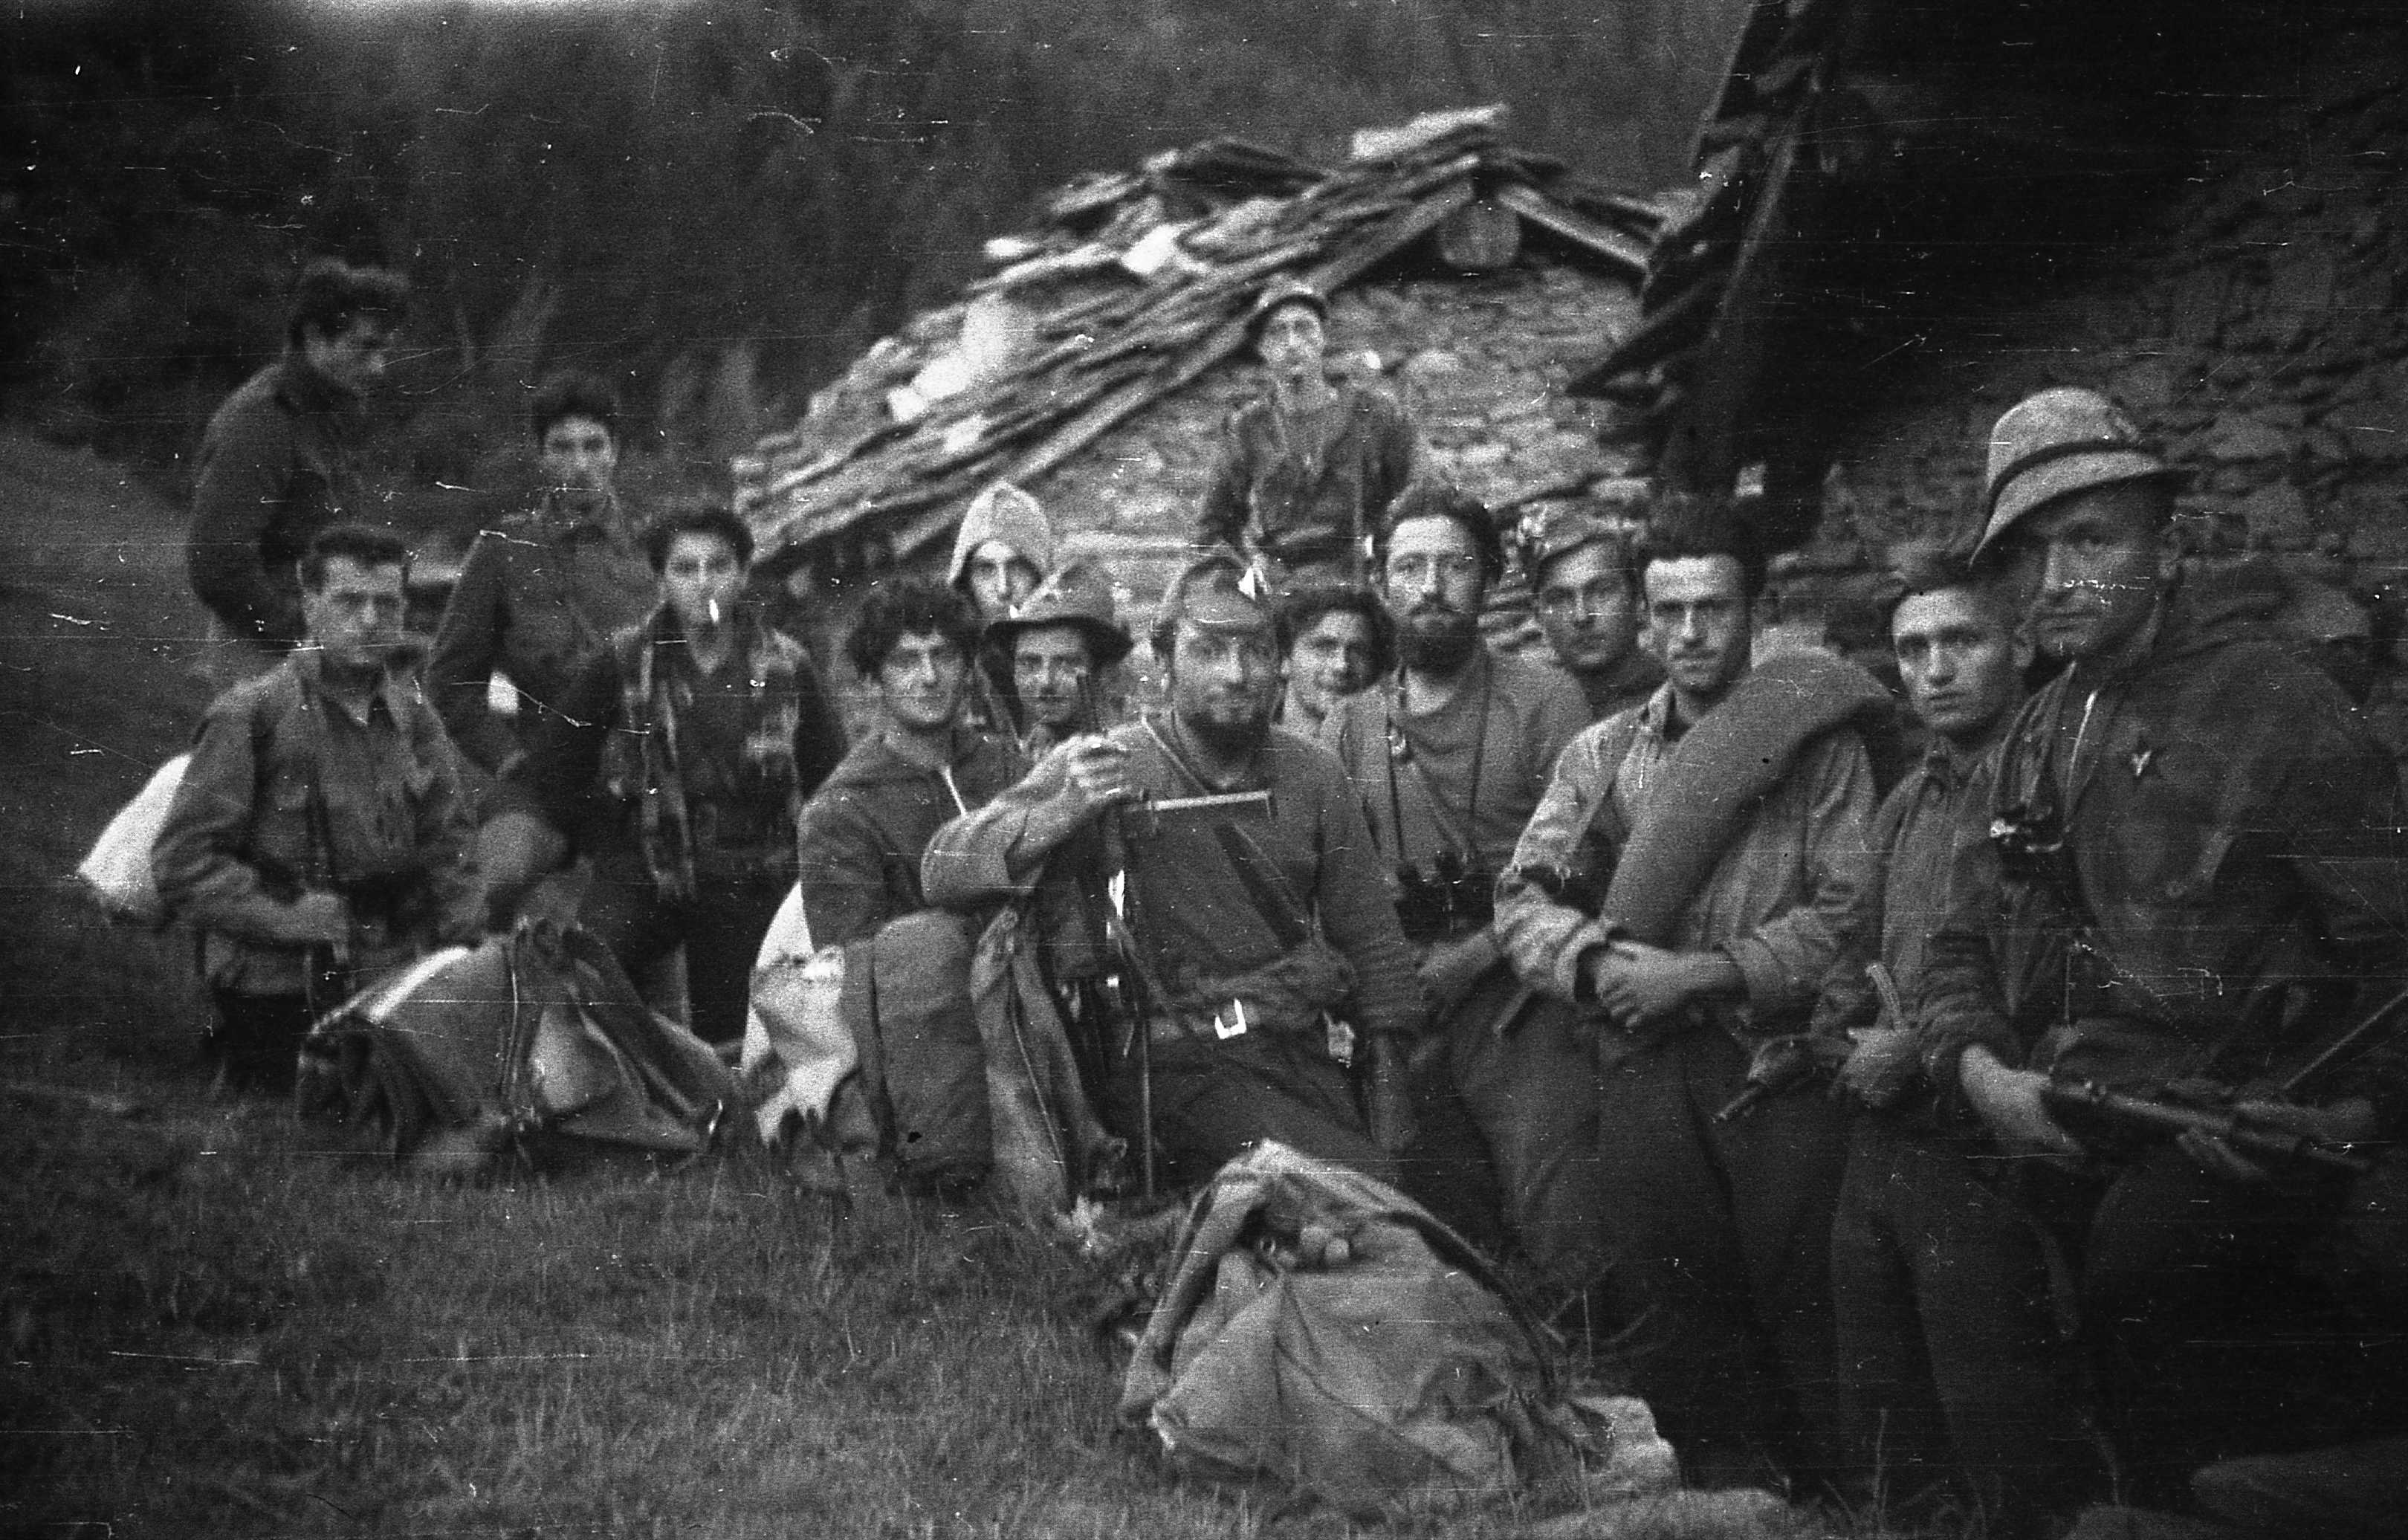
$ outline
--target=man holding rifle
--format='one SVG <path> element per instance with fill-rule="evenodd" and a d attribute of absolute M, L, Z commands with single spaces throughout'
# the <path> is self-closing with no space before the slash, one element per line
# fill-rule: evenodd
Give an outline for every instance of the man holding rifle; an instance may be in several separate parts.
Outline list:
<path fill-rule="evenodd" d="M 2115 1441 L 2143 1499 L 2179 1499 L 2183 1476 L 2213 1458 L 2314 1435 L 2291 1392 L 2358 1357 L 2295 1264 L 2336 1208 L 2348 1174 L 2330 1159 L 2271 1159 L 2212 1131 L 2257 1129 L 2329 1155 L 2397 1130 L 2408 1092 L 2399 1035 L 2367 1032 L 2344 1056 L 2320 1053 L 2408 974 L 2408 858 L 2394 767 L 2353 722 L 2339 691 L 2179 567 L 2173 522 L 2175 475 L 2114 404 L 2088 390 L 2051 389 L 2016 405 L 1992 429 L 1986 479 L 1987 520 L 1974 556 L 2027 597 L 2029 635 L 2066 669 L 2030 700 L 2007 732 L 1987 806 L 1970 809 L 1956 839 L 1950 914 L 1935 933 L 1924 994 L 1922 1059 L 1943 1097 L 1960 1096 L 2009 1153 L 2065 1158 L 2022 1163 L 2027 1193 L 2073 1243 L 2084 1331 Z M 2177 1132 L 2113 1112 L 2123 1097 L 2155 1104 L 2211 1103 L 2232 1119 Z"/>
<path fill-rule="evenodd" d="M 1888 629 L 1910 706 L 1929 735 L 1928 750 L 1884 801 L 1873 829 L 1882 862 L 1817 1003 L 1813 1025 L 1845 1094 L 1866 1109 L 1855 1118 L 1831 1242 L 1836 1335 L 1854 1460 L 1863 1479 L 1885 1479 L 1893 1502 L 1955 1484 L 2000 1536 L 2041 1534 L 2093 1497 L 2100 1476 L 2057 1341 L 2047 1255 L 2007 1183 L 2011 1165 L 1959 1107 L 1935 1108 L 1919 1074 L 1910 1000 L 1922 983 L 1931 929 L 1947 912 L 1950 853 L 1965 807 L 1987 807 L 1991 752 L 2021 701 L 2031 649 L 2016 634 L 2019 617 L 1996 584 L 1974 581 L 1958 559 L 1919 554 L 1901 563 Z"/>
<path fill-rule="evenodd" d="M 1324 751 L 1268 725 L 1279 681 L 1272 612 L 1235 557 L 1214 554 L 1187 569 L 1168 591 L 1152 644 L 1168 667 L 1167 715 L 1061 743 L 1018 785 L 938 831 L 923 867 L 929 901 L 958 908 L 1036 890 L 1050 974 L 1066 992 L 1095 982 L 1125 1006 L 1111 1027 L 1099 1101 L 1117 1133 L 1158 1145 L 1173 1180 L 1198 1180 L 1250 1144 L 1267 1138 L 1394 1182 L 1394 1156 L 1409 1136 L 1403 1040 L 1421 1020 L 1412 965 L 1372 844 L 1339 765 Z M 1362 1089 L 1332 1050 L 1336 1021 L 1355 1029 Z"/>
<path fill-rule="evenodd" d="M 297 567 L 304 640 L 273 669 L 226 691 L 211 706 L 152 855 L 161 894 L 175 914 L 203 932 L 203 963 L 217 1018 L 211 1042 L 231 1085 L 282 1094 L 293 1088 L 298 1047 L 311 1021 L 372 972 L 440 944 L 474 941 L 481 928 L 483 900 L 470 853 L 474 834 L 453 744 L 413 683 L 392 667 L 401 644 L 407 550 L 390 531 L 339 524 L 317 534 Z"/>

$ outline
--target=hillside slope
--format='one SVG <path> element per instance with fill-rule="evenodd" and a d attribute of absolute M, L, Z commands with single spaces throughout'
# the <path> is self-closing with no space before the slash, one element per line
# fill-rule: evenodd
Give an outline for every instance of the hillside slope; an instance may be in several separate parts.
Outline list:
<path fill-rule="evenodd" d="M 191 666 L 202 623 L 181 576 L 181 516 L 113 465 L 22 438 L 0 435 L 0 507 L 9 511 L 0 536 L 0 1051 L 11 1071 L 36 1063 L 48 1071 L 66 1058 L 182 1057 L 196 1021 L 185 952 L 177 941 L 108 926 L 65 880 L 100 828 L 157 765 L 184 746 L 208 696 Z"/>

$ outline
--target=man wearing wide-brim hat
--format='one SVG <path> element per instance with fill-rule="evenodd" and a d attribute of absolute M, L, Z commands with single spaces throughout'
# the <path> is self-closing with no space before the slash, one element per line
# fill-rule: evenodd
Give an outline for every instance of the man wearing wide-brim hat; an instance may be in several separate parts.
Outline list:
<path fill-rule="evenodd" d="M 1010 665 L 1016 725 L 1023 748 L 1038 755 L 1070 738 L 1113 725 L 1105 683 L 1109 673 L 1133 651 L 1133 638 L 1119 623 L 1109 576 L 1094 562 L 1082 558 L 1071 561 L 1005 615 L 986 625 L 984 641 Z"/>
<path fill-rule="evenodd" d="M 1382 389 L 1332 380 L 1326 371 L 1327 300 L 1317 289 L 1297 280 L 1282 280 L 1264 290 L 1247 317 L 1248 338 L 1268 379 L 1268 391 L 1229 414 L 1197 521 L 1196 543 L 1248 551 L 1266 558 L 1283 583 L 1321 580 L 1360 583 L 1367 573 L 1368 540 L 1383 529 L 1389 505 L 1416 474 L 1421 454 L 1412 425 L 1396 398 Z"/>
<path fill-rule="evenodd" d="M 1405 1094 L 1405 1037 L 1421 1027 L 1422 1008 L 1412 963 L 1354 791 L 1328 752 L 1269 724 L 1280 679 L 1272 611 L 1256 575 L 1230 553 L 1197 561 L 1169 586 L 1151 642 L 1168 675 L 1164 713 L 1056 745 L 1018 786 L 939 829 L 922 866 L 930 900 L 958 910 L 1035 893 L 1051 978 L 1068 994 L 1117 976 L 1119 999 L 1139 1008 L 1110 1033 L 1098 1100 L 1115 1131 L 1136 1144 L 1150 1131 L 1172 1182 L 1200 1181 L 1245 1147 L 1267 1138 L 1392 1182 L 1412 1120 Z M 1333 1018 L 1355 1029 L 1361 1085 L 1332 1052 Z"/>
<path fill-rule="evenodd" d="M 2396 1137 L 2408 1104 L 2408 1068 L 2395 1041 L 2275 1100 L 2272 1091 L 2408 971 L 2408 852 L 2394 767 L 2355 723 L 2339 690 L 2242 611 L 2198 602 L 2181 581 L 2173 521 L 2178 476 L 2121 409 L 2095 391 L 2063 388 L 2038 393 L 2003 414 L 1991 433 L 1977 560 L 2016 585 L 2033 640 L 2065 669 L 2022 709 L 2001 744 L 1993 794 L 1960 836 L 1949 913 L 1934 934 L 1919 1027 L 1923 1065 L 1944 1103 L 1969 1106 L 1996 1144 L 2014 1155 L 2091 1156 L 2078 1173 L 2054 1161 L 2017 1160 L 2027 1192 L 2057 1218 L 2083 1228 L 2082 1314 L 2112 1434 L 2142 1496 L 2181 1497 L 2181 1476 L 2213 1456 L 2312 1440 L 2292 1391 L 2329 1368 L 2316 1329 L 2292 1317 L 2301 1289 L 2291 1269 L 2343 1197 L 2339 1180 L 2260 1163 L 2211 1138 L 2115 1144 L 2044 1093 L 2052 1076 L 2141 1091 L 2192 1078 L 2242 1088 L 2240 1109 L 2284 1128 L 2336 1140 Z"/>

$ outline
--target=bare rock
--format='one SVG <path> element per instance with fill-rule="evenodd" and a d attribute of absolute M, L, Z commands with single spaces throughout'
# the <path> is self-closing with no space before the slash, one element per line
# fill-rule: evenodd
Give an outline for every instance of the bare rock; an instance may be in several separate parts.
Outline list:
<path fill-rule="evenodd" d="M 2355 457 L 2387 462 L 2408 459 L 2408 400 L 2392 398 L 2347 403 L 2326 414 L 2321 425 L 2338 435 Z"/>
<path fill-rule="evenodd" d="M 2299 550 L 2311 543 L 2316 532 L 2309 515 L 2307 499 L 2298 487 L 2286 482 L 2262 486 L 2242 501 L 2234 511 L 2244 521 L 2251 545 L 2278 550 Z"/>
<path fill-rule="evenodd" d="M 2221 463 L 2247 462 L 2288 457 L 2297 447 L 2296 430 L 2287 430 L 2258 413 L 2228 413 L 2218 417 L 2208 429 L 2184 447 L 2187 455 Z"/>

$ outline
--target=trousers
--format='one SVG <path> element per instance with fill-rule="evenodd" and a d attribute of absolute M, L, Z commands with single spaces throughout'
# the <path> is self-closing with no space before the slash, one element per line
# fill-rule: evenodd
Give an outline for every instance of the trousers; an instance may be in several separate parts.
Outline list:
<path fill-rule="evenodd" d="M 580 911 L 580 923 L 619 958 L 632 978 L 645 982 L 670 952 L 684 947 L 690 1021 L 695 1035 L 713 1045 L 739 1041 L 746 1026 L 752 971 L 762 943 L 791 882 L 768 875 L 725 876 L 697 874 L 691 900 L 675 900 L 663 897 L 632 847 L 596 852 L 593 878 Z"/>
<path fill-rule="evenodd" d="M 1841 1460 L 1828 1266 L 1831 1226 L 1846 1151 L 1846 1114 L 1840 1104 L 1813 1090 L 1775 1097 L 1727 1125 L 1712 1118 L 1745 1084 L 1748 1052 L 1728 1034 L 1701 1024 L 1635 1047 L 1602 1071 L 1598 1113 L 1606 1303 L 1631 1336 L 1633 1385 L 1698 1475 L 1771 1461 L 1799 1474 L 1836 1469 Z"/>
<path fill-rule="evenodd" d="M 1860 1472 L 1881 1472 L 1901 1495 L 1953 1479 L 1992 1516 L 1993 1533 L 2032 1533 L 2052 1518 L 2069 1517 L 2103 1490 L 2105 1474 L 2077 1414 L 2077 1374 L 2057 1329 L 2049 1265 L 2039 1229 L 1981 1162 L 1986 1144 L 1975 1130 L 1940 1130 L 1879 1113 L 1857 1115 L 1830 1238 L 1836 1343 L 1854 1462 Z"/>
<path fill-rule="evenodd" d="M 1608 1198 L 1598 1143 L 1598 1074 L 1594 1043 L 1576 1008 L 1556 999 L 1529 996 L 1507 968 L 1492 970 L 1445 1018 L 1437 1047 L 1417 1077 L 1416 1104 L 1423 1133 L 1408 1161 L 1407 1190 L 1432 1189 L 1434 1210 L 1481 1245 L 1508 1238 L 1549 1293 L 1575 1297 L 1593 1284 L 1604 1268 L 1603 1213 Z"/>
<path fill-rule="evenodd" d="M 1319 1035 L 1255 1030 L 1234 1038 L 1156 1043 L 1151 1050 L 1153 1136 L 1176 1186 L 1205 1180 L 1233 1157 L 1263 1140 L 1274 1140 L 1306 1155 L 1343 1164 L 1392 1186 L 1400 1184 L 1401 1168 L 1370 1136 L 1351 1075 L 1325 1051 Z M 1137 1147 L 1143 1130 L 1142 1075 L 1136 1053 L 1113 1052 L 1100 1108 L 1111 1130 Z"/>
<path fill-rule="evenodd" d="M 209 1046 L 234 1087 L 282 1096 L 292 1094 L 296 1080 L 299 1047 L 314 1018 L 306 995 L 260 995 L 214 986 L 210 991 L 216 1022 Z"/>

